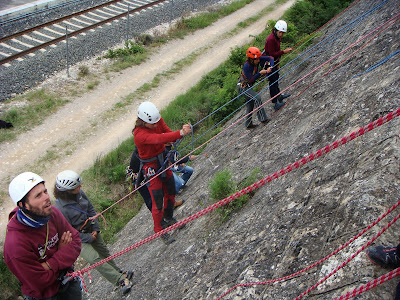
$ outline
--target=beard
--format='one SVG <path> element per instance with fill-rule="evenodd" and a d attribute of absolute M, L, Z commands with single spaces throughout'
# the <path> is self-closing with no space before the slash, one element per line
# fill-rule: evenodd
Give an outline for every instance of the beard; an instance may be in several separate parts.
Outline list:
<path fill-rule="evenodd" d="M 42 208 L 34 207 L 26 203 L 26 205 L 25 212 L 34 219 L 40 219 L 49 217 L 52 213 L 51 203 L 50 206 L 46 206 Z"/>

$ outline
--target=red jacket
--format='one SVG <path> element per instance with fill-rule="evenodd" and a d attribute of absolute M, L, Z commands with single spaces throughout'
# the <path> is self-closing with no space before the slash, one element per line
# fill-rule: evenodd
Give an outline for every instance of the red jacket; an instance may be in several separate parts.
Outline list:
<path fill-rule="evenodd" d="M 169 142 L 174 142 L 181 137 L 180 131 L 172 131 L 166 124 L 162 118 L 156 123 L 157 127 L 151 129 L 144 127 L 139 127 L 135 129 L 133 133 L 134 137 L 134 142 L 138 150 L 139 156 L 142 159 L 148 159 L 154 157 L 163 152 L 165 148 L 165 144 Z"/>
<path fill-rule="evenodd" d="M 279 60 L 280 58 L 284 53 L 284 52 L 280 50 L 280 39 L 272 33 L 267 37 L 265 44 L 264 51 L 265 49 L 265 55 L 268 55 L 273 57 L 275 61 L 275 65 Z"/>
<path fill-rule="evenodd" d="M 21 223 L 16 219 L 17 206 L 10 214 L 4 246 L 4 254 L 5 262 L 10 270 L 22 284 L 21 289 L 22 293 L 29 296 L 40 299 L 53 297 L 58 293 L 59 287 L 59 282 L 57 279 L 61 270 L 67 269 L 73 265 L 80 253 L 81 247 L 81 242 L 78 231 L 71 226 L 58 209 L 52 206 L 52 214 L 48 223 L 49 233 L 47 236 L 47 225 L 37 228 L 32 228 Z M 72 242 L 58 251 L 58 243 L 62 235 L 66 231 L 72 232 Z M 53 270 L 45 270 L 40 263 L 47 261 Z M 41 260 L 40 256 L 43 252 L 43 248 L 46 243 L 46 237 L 48 241 L 44 256 Z"/>

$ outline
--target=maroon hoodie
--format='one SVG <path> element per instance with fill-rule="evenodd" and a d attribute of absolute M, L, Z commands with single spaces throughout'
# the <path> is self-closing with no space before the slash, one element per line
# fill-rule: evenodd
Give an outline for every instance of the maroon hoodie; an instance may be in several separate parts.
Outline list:
<path fill-rule="evenodd" d="M 37 228 L 33 228 L 22 224 L 16 219 L 17 206 L 10 214 L 4 246 L 4 254 L 5 262 L 10 270 L 22 284 L 21 290 L 24 295 L 30 296 L 36 298 L 49 298 L 54 296 L 58 293 L 60 283 L 57 279 L 61 271 L 72 266 L 80 253 L 81 247 L 81 242 L 78 231 L 73 228 L 67 221 L 58 209 L 52 206 L 52 214 L 48 223 L 49 233 L 47 236 L 47 225 Z M 72 233 L 72 242 L 58 251 L 59 240 L 64 232 L 69 231 Z M 51 266 L 52 270 L 45 270 L 41 264 L 46 261 Z M 47 240 L 48 240 L 46 249 L 42 258 L 40 258 Z"/>

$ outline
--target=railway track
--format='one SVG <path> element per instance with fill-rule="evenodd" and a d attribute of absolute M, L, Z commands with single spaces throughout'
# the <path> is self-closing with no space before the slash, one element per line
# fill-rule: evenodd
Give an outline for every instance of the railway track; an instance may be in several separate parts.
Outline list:
<path fill-rule="evenodd" d="M 65 43 L 67 39 L 75 37 L 79 35 L 85 35 L 86 32 L 95 30 L 105 25 L 122 20 L 126 21 L 131 15 L 138 14 L 147 10 L 155 8 L 161 5 L 173 4 L 173 0 L 158 0 L 154 1 L 148 0 L 114 0 L 77 12 L 49 22 L 0 38 L 0 66 L 10 67 L 15 60 L 21 61 L 27 56 L 35 56 L 38 51 L 50 51 L 52 47 L 57 47 L 57 43 L 63 42 Z"/>

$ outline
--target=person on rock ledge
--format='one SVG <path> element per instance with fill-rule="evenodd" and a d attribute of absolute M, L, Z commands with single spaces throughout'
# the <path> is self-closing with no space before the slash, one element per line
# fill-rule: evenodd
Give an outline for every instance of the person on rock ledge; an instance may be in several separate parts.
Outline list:
<path fill-rule="evenodd" d="M 157 107 L 152 102 L 144 102 L 139 105 L 137 119 L 132 133 L 134 137 L 134 142 L 138 150 L 139 158 L 141 163 L 137 181 L 138 187 L 144 179 L 149 180 L 148 190 L 150 193 L 152 201 L 152 214 L 155 233 L 159 232 L 177 222 L 173 215 L 176 190 L 175 189 L 175 183 L 173 175 L 170 169 L 159 172 L 160 168 L 164 166 L 165 152 L 165 144 L 169 142 L 173 142 L 192 132 L 190 124 L 184 124 L 180 130 L 176 131 L 172 131 L 166 124 L 161 116 Z M 169 244 L 175 241 L 167 232 L 160 237 L 164 243 Z M 156 173 L 161 174 L 150 180 Z"/>
<path fill-rule="evenodd" d="M 51 205 L 50 198 L 43 179 L 37 174 L 30 172 L 24 172 L 15 177 L 9 185 L 9 193 L 13 201 L 17 206 L 10 214 L 4 246 L 4 260 L 9 269 L 17 278 L 21 284 L 21 290 L 26 300 L 82 300 L 81 283 L 79 277 L 64 281 L 65 275 L 73 270 L 73 265 L 81 250 L 81 242 L 78 231 L 73 228 L 58 209 Z"/>
<path fill-rule="evenodd" d="M 283 50 L 280 49 L 280 43 L 283 36 L 287 31 L 287 24 L 284 20 L 280 20 L 276 22 L 271 34 L 266 38 L 264 50 L 264 55 L 268 55 L 273 57 L 275 64 L 272 69 L 272 73 L 268 78 L 269 82 L 270 96 L 272 99 L 272 103 L 274 103 L 274 108 L 276 112 L 286 104 L 282 101 L 286 98 L 290 97 L 290 94 L 280 94 L 279 82 L 279 65 L 280 59 L 282 55 L 290 53 L 294 48 L 287 48 Z"/>
<path fill-rule="evenodd" d="M 253 90 L 253 86 L 257 80 L 268 73 L 271 73 L 272 69 L 271 68 L 274 64 L 273 58 L 268 56 L 261 56 L 261 51 L 256 47 L 249 47 L 246 52 L 247 59 L 242 68 L 241 74 L 237 85 L 239 94 L 245 98 L 246 102 L 246 117 L 245 126 L 247 129 L 251 129 L 257 126 L 252 121 L 252 113 L 254 106 L 258 107 L 262 106 L 261 94 Z M 265 124 L 269 122 L 268 117 L 263 107 L 262 107 L 257 110 L 257 117 L 260 122 Z"/>
<path fill-rule="evenodd" d="M 91 265 L 111 256 L 109 251 L 102 237 L 97 219 L 93 220 L 88 219 L 96 215 L 95 209 L 89 199 L 81 188 L 81 176 L 72 170 L 66 170 L 61 172 L 57 175 L 54 190 L 54 195 L 56 198 L 55 205 L 62 213 L 71 225 L 79 231 L 80 236 L 82 243 L 82 248 L 80 256 Z M 133 271 L 124 271 L 119 268 L 113 259 L 96 267 L 97 271 L 112 284 L 119 287 L 123 295 L 130 292 L 132 284 L 130 280 L 133 275 Z"/>

